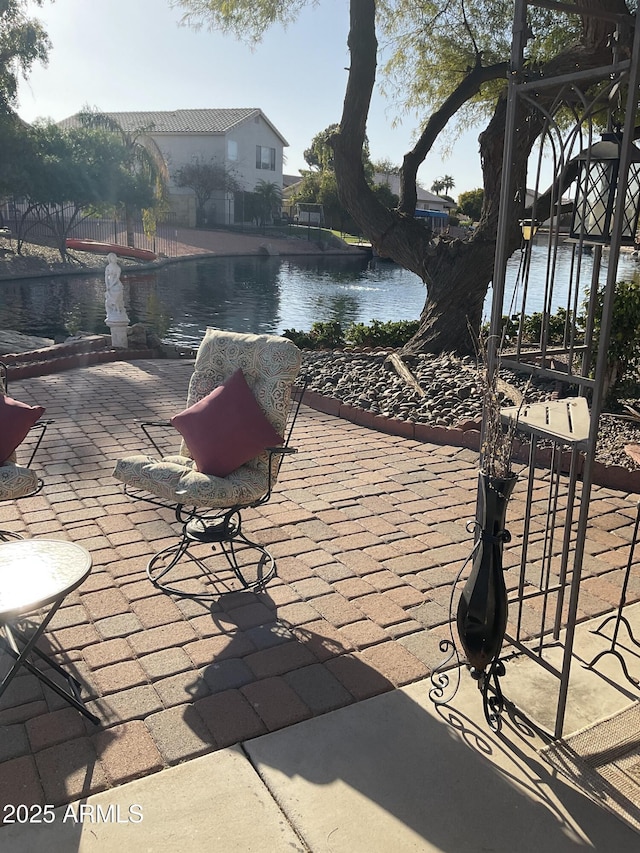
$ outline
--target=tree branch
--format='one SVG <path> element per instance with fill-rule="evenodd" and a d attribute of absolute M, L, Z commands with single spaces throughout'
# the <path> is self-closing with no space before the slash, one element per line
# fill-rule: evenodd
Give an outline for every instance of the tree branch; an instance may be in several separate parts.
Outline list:
<path fill-rule="evenodd" d="M 504 62 L 486 66 L 481 66 L 481 59 L 478 54 L 475 67 L 464 78 L 436 112 L 431 115 L 414 148 L 404 156 L 403 163 L 400 174 L 400 199 L 399 210 L 408 215 L 412 215 L 416 205 L 417 195 L 416 185 L 418 168 L 422 164 L 437 138 L 448 122 L 462 106 L 474 97 L 485 83 L 506 77 L 508 70 L 508 63 Z"/>

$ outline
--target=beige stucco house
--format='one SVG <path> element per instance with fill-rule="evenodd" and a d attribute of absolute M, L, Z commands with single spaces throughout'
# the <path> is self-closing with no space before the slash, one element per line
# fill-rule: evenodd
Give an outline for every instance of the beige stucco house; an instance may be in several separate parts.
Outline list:
<path fill-rule="evenodd" d="M 447 213 L 455 206 L 449 198 L 445 197 L 439 196 L 427 190 L 417 183 L 416 185 L 417 193 L 416 210 L 429 210 Z M 375 172 L 373 180 L 377 185 L 387 184 L 393 194 L 400 196 L 400 178 L 397 174 Z"/>
<path fill-rule="evenodd" d="M 144 128 L 163 154 L 171 178 L 181 166 L 197 161 L 204 163 L 213 162 L 224 165 L 230 170 L 245 192 L 251 192 L 260 180 L 283 187 L 283 150 L 289 143 L 259 108 L 235 108 L 231 109 L 185 109 L 169 111 L 111 112 L 105 113 L 127 132 L 133 133 Z M 234 194 L 219 192 L 207 204 L 207 219 L 210 224 L 229 224 L 242 218 L 241 209 L 236 211 L 236 202 L 242 206 L 242 193 Z M 169 191 L 171 209 L 178 225 L 195 226 L 195 195 L 191 189 L 177 187 L 170 179 Z M 61 126 L 77 124 L 77 115 L 59 122 Z"/>

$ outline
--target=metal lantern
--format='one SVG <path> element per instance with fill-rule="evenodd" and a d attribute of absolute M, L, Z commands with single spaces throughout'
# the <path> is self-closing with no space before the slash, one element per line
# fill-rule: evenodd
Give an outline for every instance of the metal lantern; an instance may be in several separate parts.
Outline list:
<path fill-rule="evenodd" d="M 521 228 L 523 239 L 526 243 L 530 242 L 536 234 L 540 226 L 540 221 L 533 219 L 524 219 L 519 222 Z"/>
<path fill-rule="evenodd" d="M 609 244 L 611 237 L 611 231 L 618 184 L 621 144 L 620 135 L 613 133 L 605 133 L 600 141 L 578 155 L 578 185 L 571 226 L 570 236 L 588 243 Z M 640 150 L 631 144 L 630 149 L 630 163 L 626 185 L 621 243 L 627 245 L 635 245 L 640 213 Z"/>

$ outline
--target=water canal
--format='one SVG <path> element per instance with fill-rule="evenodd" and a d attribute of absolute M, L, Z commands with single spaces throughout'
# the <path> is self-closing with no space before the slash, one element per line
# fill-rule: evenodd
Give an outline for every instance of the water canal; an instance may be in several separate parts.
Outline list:
<path fill-rule="evenodd" d="M 419 277 L 389 262 L 373 265 L 363 258 L 326 257 L 280 258 L 249 256 L 192 260 L 166 266 L 156 271 L 123 274 L 126 304 L 131 322 L 144 322 L 166 341 L 185 346 L 198 345 L 207 325 L 237 331 L 280 333 L 289 328 L 308 330 L 315 321 L 339 320 L 344 327 L 352 322 L 389 321 L 418 318 L 424 303 L 425 289 Z M 104 282 L 102 275 L 73 275 L 0 282 L 0 328 L 61 340 L 76 332 L 105 333 Z M 527 313 L 542 310 L 546 254 L 543 246 L 536 246 L 533 251 Z M 568 276 L 570 251 L 561 249 L 556 275 L 559 284 L 554 300 L 554 309 L 564 304 L 563 278 Z M 628 255 L 620 256 L 618 278 L 630 278 L 640 269 L 640 263 Z M 518 252 L 509 262 L 509 280 L 513 288 L 520 258 Z M 490 311 L 491 289 L 484 307 L 487 317 Z M 583 263 L 591 264 L 588 255 Z"/>

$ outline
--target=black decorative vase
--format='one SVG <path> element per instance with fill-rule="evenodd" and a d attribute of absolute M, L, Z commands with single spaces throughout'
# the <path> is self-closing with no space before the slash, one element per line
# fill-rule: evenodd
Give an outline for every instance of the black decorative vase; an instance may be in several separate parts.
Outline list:
<path fill-rule="evenodd" d="M 500 653 L 507 622 L 507 594 L 502 565 L 503 545 L 512 538 L 504 526 L 507 506 L 517 479 L 516 474 L 506 478 L 489 477 L 481 471 L 479 478 L 477 524 L 479 528 L 474 551 L 472 569 L 461 595 L 457 611 L 457 625 L 460 641 L 475 675 L 479 677 Z"/>

